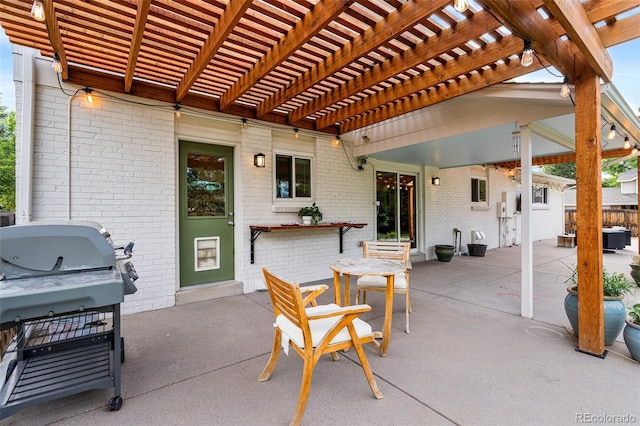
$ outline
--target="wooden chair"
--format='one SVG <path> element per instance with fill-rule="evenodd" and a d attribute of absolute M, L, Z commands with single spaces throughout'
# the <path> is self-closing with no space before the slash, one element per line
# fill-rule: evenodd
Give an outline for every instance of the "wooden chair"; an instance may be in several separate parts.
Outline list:
<path fill-rule="evenodd" d="M 389 241 L 363 241 L 363 257 L 394 259 L 403 261 L 406 265 L 406 269 L 404 273 L 395 275 L 394 293 L 405 294 L 406 333 L 410 333 L 409 324 L 409 314 L 411 310 L 410 295 L 409 274 L 411 268 L 410 253 L 411 248 L 410 243 L 395 242 Z M 364 292 L 362 302 L 366 304 L 366 291 L 386 292 L 386 278 L 382 276 L 362 276 L 357 280 L 356 299 L 356 304 L 359 303 L 360 291 Z"/>
<path fill-rule="evenodd" d="M 357 317 L 372 308 L 367 305 L 356 305 L 343 307 L 333 304 L 317 305 L 315 298 L 328 288 L 327 284 L 300 288 L 297 283 L 288 282 L 273 275 L 267 268 L 263 268 L 263 272 L 271 299 L 276 319 L 274 343 L 270 357 L 258 380 L 265 381 L 269 379 L 276 365 L 281 347 L 288 354 L 289 345 L 304 359 L 301 389 L 295 413 L 291 421 L 291 425 L 297 425 L 301 422 L 309 395 L 313 370 L 321 355 L 330 353 L 335 361 L 339 359 L 336 351 L 354 348 L 374 396 L 378 399 L 384 397 L 379 390 L 362 346 L 363 343 L 375 343 L 371 326 Z M 309 303 L 313 306 L 305 308 Z M 306 294 L 303 300 L 302 293 Z"/>

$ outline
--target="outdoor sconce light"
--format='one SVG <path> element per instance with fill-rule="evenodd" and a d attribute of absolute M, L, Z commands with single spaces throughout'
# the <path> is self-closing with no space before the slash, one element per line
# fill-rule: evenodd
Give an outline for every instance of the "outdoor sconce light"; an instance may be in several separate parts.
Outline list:
<path fill-rule="evenodd" d="M 260 168 L 264 168 L 265 166 L 265 158 L 266 158 L 265 154 L 261 153 L 257 153 L 259 154 L 254 155 L 254 166 Z"/>
<path fill-rule="evenodd" d="M 432 177 L 432 185 L 437 186 L 441 185 L 440 184 L 440 178 L 436 176 L 437 177 Z"/>

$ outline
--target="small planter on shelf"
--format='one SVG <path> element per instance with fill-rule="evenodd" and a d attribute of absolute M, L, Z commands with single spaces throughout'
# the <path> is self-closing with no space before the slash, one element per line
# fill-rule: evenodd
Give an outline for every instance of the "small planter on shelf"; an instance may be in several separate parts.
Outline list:
<path fill-rule="evenodd" d="M 322 213 L 319 209 L 314 202 L 311 206 L 303 207 L 299 210 L 298 215 L 303 221 L 303 225 L 314 225 L 321 221 L 323 217 Z"/>
<path fill-rule="evenodd" d="M 435 253 L 437 257 L 438 260 L 442 262 L 450 262 L 454 254 L 454 246 L 452 245 L 436 245 L 435 248 Z"/>

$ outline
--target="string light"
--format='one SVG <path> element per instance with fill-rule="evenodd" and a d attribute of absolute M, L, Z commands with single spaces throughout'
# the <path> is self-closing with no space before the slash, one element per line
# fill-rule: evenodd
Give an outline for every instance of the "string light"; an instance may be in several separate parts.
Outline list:
<path fill-rule="evenodd" d="M 297 140 L 299 137 L 299 130 L 298 128 L 294 128 L 294 135 Z"/>
<path fill-rule="evenodd" d="M 569 82 L 567 77 L 564 77 L 560 93 L 561 97 L 565 98 L 569 96 L 570 93 Z"/>
<path fill-rule="evenodd" d="M 39 22 L 43 22 L 45 20 L 45 16 L 44 7 L 42 1 L 43 0 L 34 0 L 34 2 L 32 6 L 30 14 L 31 14 L 32 18 Z"/>
<path fill-rule="evenodd" d="M 624 141 L 624 149 L 628 149 L 632 147 L 631 146 L 630 141 L 628 136 L 625 136 Z"/>
<path fill-rule="evenodd" d="M 180 119 L 181 115 L 180 111 L 181 107 L 176 103 L 174 106 L 175 111 L 175 115 L 176 119 Z"/>
<path fill-rule="evenodd" d="M 53 71 L 59 74 L 63 71 L 63 67 L 58 54 L 54 52 L 52 66 Z"/>
<path fill-rule="evenodd" d="M 87 101 L 89 104 L 93 104 L 94 102 L 93 95 L 92 97 L 91 91 L 92 93 L 92 89 L 85 87 L 83 90 L 86 92 L 87 96 Z"/>
<path fill-rule="evenodd" d="M 607 138 L 607 139 L 611 140 L 615 138 L 616 132 L 616 126 L 613 124 L 612 124 L 608 133 Z"/>
<path fill-rule="evenodd" d="M 242 127 L 245 129 L 249 128 L 248 127 L 248 122 L 247 118 L 244 118 L 243 116 L 242 121 Z"/>
<path fill-rule="evenodd" d="M 333 144 L 335 145 L 339 145 L 341 141 L 340 135 L 337 135 L 335 139 L 333 140 Z"/>
<path fill-rule="evenodd" d="M 533 58 L 534 54 L 533 50 L 531 46 L 531 41 L 527 40 L 524 40 L 524 47 L 521 58 L 521 65 L 524 67 L 528 67 L 533 64 Z"/>
<path fill-rule="evenodd" d="M 453 6 L 456 11 L 460 13 L 462 13 L 466 11 L 468 7 L 468 0 L 454 0 Z"/>

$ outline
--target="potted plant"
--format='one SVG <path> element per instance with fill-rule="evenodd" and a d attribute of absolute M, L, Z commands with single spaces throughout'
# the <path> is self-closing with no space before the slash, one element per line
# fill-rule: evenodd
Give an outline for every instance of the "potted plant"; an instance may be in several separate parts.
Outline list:
<path fill-rule="evenodd" d="M 622 273 L 610 273 L 603 269 L 603 271 L 604 317 L 604 335 L 605 345 L 612 345 L 622 330 L 625 324 L 626 315 L 626 311 L 623 299 L 625 295 L 631 292 L 635 284 Z M 565 311 L 570 322 L 575 336 L 578 336 L 578 284 L 577 267 L 574 265 L 570 267 L 571 273 L 565 282 L 570 284 L 567 288 L 568 293 L 564 300 Z"/>
<path fill-rule="evenodd" d="M 438 260 L 444 262 L 450 262 L 454 254 L 455 249 L 453 245 L 435 245 L 435 253 L 436 255 Z"/>
<path fill-rule="evenodd" d="M 319 209 L 314 202 L 311 206 L 303 207 L 299 210 L 298 215 L 303 221 L 303 225 L 307 225 L 316 224 L 323 218 L 323 214 Z"/>
<path fill-rule="evenodd" d="M 629 266 L 631 267 L 631 271 L 630 273 L 631 277 L 635 280 L 636 285 L 640 285 L 640 254 L 639 254 L 632 256 L 632 261 Z"/>
<path fill-rule="evenodd" d="M 623 333 L 623 337 L 626 345 L 633 359 L 640 362 L 640 303 L 636 303 L 630 310 L 629 315 L 630 318 L 626 320 L 626 324 Z"/>

